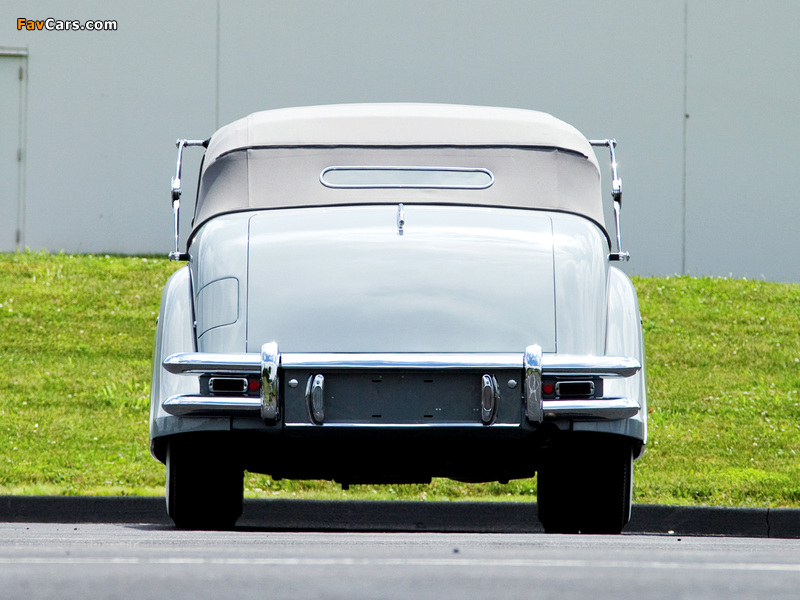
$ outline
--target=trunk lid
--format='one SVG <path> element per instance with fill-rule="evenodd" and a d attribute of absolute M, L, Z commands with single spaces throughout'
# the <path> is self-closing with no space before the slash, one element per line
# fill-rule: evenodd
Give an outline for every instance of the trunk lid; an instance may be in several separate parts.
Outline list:
<path fill-rule="evenodd" d="M 258 352 L 264 342 L 277 341 L 281 352 L 522 352 L 529 344 L 539 344 L 545 353 L 556 350 L 552 222 L 546 213 L 513 209 L 405 204 L 402 235 L 398 226 L 398 205 L 374 205 L 271 210 L 260 212 L 250 218 L 247 300 L 247 352 Z"/>

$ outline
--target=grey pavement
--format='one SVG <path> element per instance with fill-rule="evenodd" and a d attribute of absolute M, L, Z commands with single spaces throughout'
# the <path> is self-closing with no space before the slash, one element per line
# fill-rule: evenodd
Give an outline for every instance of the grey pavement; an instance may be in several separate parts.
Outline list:
<path fill-rule="evenodd" d="M 236 527 L 280 531 L 340 531 L 522 533 L 543 532 L 542 526 L 538 521 L 535 503 L 509 502 L 353 501 L 298 500 L 294 499 L 246 499 L 243 514 Z M 632 518 L 624 532 L 631 534 L 706 535 L 749 537 L 800 538 L 800 509 L 710 507 L 706 506 L 671 506 L 634 504 Z M 163 497 L 18 496 L 0 496 L 0 522 L 77 523 L 143 523 L 170 526 Z"/>

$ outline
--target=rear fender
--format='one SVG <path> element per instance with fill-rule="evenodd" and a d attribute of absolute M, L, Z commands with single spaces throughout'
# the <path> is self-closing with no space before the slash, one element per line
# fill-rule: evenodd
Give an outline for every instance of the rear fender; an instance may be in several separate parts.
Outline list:
<path fill-rule="evenodd" d="M 574 429 L 578 430 L 610 433 L 632 437 L 644 444 L 647 438 L 645 368 L 645 360 L 641 321 L 637 295 L 631 281 L 622 271 L 615 267 L 610 267 L 608 274 L 608 310 L 605 351 L 607 355 L 624 356 L 636 359 L 642 365 L 642 369 L 631 377 L 625 378 L 607 379 L 604 384 L 607 395 L 626 397 L 637 400 L 641 409 L 636 416 L 620 421 L 574 423 Z"/>
<path fill-rule="evenodd" d="M 189 431 L 226 430 L 230 428 L 230 418 L 219 418 L 183 419 L 169 414 L 163 410 L 162 404 L 168 398 L 176 395 L 195 394 L 199 393 L 199 378 L 174 375 L 162 367 L 165 358 L 177 352 L 196 352 L 196 346 L 193 323 L 193 314 L 189 268 L 185 267 L 174 273 L 168 281 L 163 291 L 154 347 L 150 418 L 150 435 L 152 440 L 168 435 Z M 154 455 L 161 461 L 163 457 L 154 451 Z"/>

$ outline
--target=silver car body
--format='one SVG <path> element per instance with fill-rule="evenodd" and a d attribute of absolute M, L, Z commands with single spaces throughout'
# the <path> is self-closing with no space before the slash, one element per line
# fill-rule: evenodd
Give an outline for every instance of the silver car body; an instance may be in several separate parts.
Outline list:
<path fill-rule="evenodd" d="M 600 168 L 589 141 L 572 127 L 544 113 L 514 109 L 410 104 L 374 104 L 283 109 L 256 113 L 221 129 L 207 141 L 193 225 L 185 250 L 172 255 L 189 260 L 165 286 L 156 336 L 150 429 L 154 457 L 167 462 L 170 441 L 193 433 L 218 432 L 242 467 L 279 477 L 335 479 L 344 483 L 426 480 L 435 475 L 473 481 L 533 476 L 550 448 L 569 444 L 570 434 L 596 434 L 600 440 L 623 440 L 635 459 L 646 443 L 646 402 L 641 324 L 633 283 L 612 261 L 619 258 L 603 220 Z M 441 448 L 474 449 L 485 443 L 486 452 L 439 460 Z M 401 467 L 390 455 L 407 447 L 425 448 Z M 180 161 L 173 186 L 173 201 L 180 197 Z M 613 185 L 618 185 L 613 141 L 605 142 L 612 150 Z M 359 449 L 386 458 L 361 461 Z M 298 448 L 315 449 L 293 460 Z"/>

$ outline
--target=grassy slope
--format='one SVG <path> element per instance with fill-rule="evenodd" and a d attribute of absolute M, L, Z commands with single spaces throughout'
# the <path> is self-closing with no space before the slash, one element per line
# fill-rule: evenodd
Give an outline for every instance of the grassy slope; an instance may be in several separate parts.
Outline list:
<path fill-rule="evenodd" d="M 762 506 L 800 506 L 800 397 L 800 286 L 756 281 L 681 277 L 677 278 L 636 280 L 644 326 L 647 360 L 650 442 L 646 458 L 640 462 L 637 474 L 637 501 L 648 502 Z"/>
<path fill-rule="evenodd" d="M 136 258 L 27 254 L 0 255 L 0 269 L 0 422 L 6 438 L 0 464 L 0 489 L 3 493 L 110 494 L 160 493 L 164 477 L 149 455 L 147 432 L 150 356 L 160 292 L 171 268 L 166 261 Z"/>
<path fill-rule="evenodd" d="M 0 255 L 0 433 L 0 445 L 0 494 L 163 494 L 164 468 L 149 456 L 147 428 L 151 348 L 161 288 L 176 265 L 160 258 L 56 255 L 27 253 Z M 636 464 L 636 502 L 735 505 L 800 506 L 800 410 L 797 390 L 800 385 L 800 286 L 738 280 L 679 278 L 636 278 L 644 322 L 648 364 L 650 443 L 644 458 Z M 338 485 L 322 482 L 275 482 L 267 477 L 247 474 L 246 485 L 248 496 L 293 496 L 331 498 L 527 499 L 535 497 L 535 480 L 473 486 L 439 479 L 429 486 L 355 486 L 345 493 Z"/>

